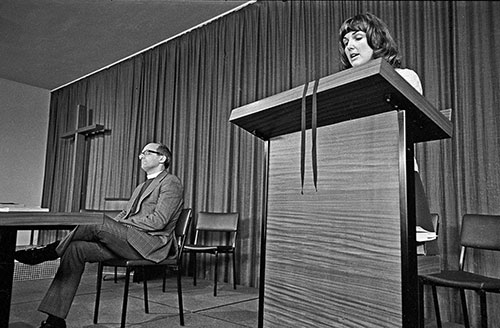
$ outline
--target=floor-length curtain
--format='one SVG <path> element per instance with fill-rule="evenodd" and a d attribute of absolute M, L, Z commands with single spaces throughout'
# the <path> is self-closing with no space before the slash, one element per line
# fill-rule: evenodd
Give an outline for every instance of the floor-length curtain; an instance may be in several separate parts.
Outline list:
<path fill-rule="evenodd" d="M 493 2 L 406 1 L 259 1 L 219 19 L 72 84 L 52 92 L 45 179 L 42 205 L 57 211 L 69 210 L 69 186 L 73 140 L 59 138 L 66 132 L 74 129 L 77 105 L 82 104 L 94 111 L 94 122 L 105 125 L 106 132 L 87 137 L 90 146 L 85 209 L 102 209 L 105 197 L 128 198 L 135 186 L 145 178 L 139 167 L 137 155 L 144 144 L 158 139 L 172 148 L 174 159 L 170 170 L 183 180 L 185 188 L 185 206 L 195 210 L 238 211 L 242 219 L 237 258 L 238 284 L 258 286 L 261 225 L 263 209 L 264 146 L 262 141 L 228 122 L 232 109 L 339 71 L 337 30 L 344 19 L 360 12 L 370 11 L 386 21 L 400 47 L 404 66 L 414 69 L 422 80 L 425 96 L 438 110 L 452 108 L 453 138 L 416 145 L 416 156 L 432 210 L 441 216 L 444 268 L 457 266 L 457 240 L 462 214 L 466 212 L 499 213 L 498 132 L 499 128 L 498 91 L 499 65 L 497 56 L 500 40 L 496 19 L 500 14 L 499 5 Z M 460 320 L 459 304 L 455 303 L 443 312 L 452 320 Z M 487 273 L 495 271 L 489 258 L 477 260 Z M 199 274 L 210 278 L 213 271 L 202 267 Z M 492 322 L 500 322 L 497 314 L 491 314 Z M 219 277 L 231 277 L 231 272 L 226 276 L 222 267 Z M 453 299 L 456 294 L 450 293 L 442 296 Z M 300 185 L 300 171 L 296 181 Z M 321 185 L 321 171 L 318 180 Z"/>
<path fill-rule="evenodd" d="M 500 48 L 500 27 L 498 20 L 500 13 L 500 3 L 483 1 L 477 2 L 461 1 L 453 3 L 453 35 L 455 68 L 455 88 L 454 93 L 456 105 L 455 134 L 454 147 L 456 147 L 456 172 L 458 208 L 461 214 L 470 213 L 500 214 L 500 62 L 498 55 Z M 480 255 L 474 253 L 473 259 L 467 263 L 468 266 L 488 276 L 500 276 L 500 259 L 492 254 Z M 488 295 L 488 307 L 489 327 L 500 327 L 500 295 Z M 469 305 L 474 326 L 479 326 L 479 298 L 470 292 Z"/>
<path fill-rule="evenodd" d="M 94 122 L 105 125 L 106 132 L 87 137 L 90 147 L 85 209 L 102 209 L 105 198 L 128 198 L 135 186 L 144 179 L 138 164 L 137 154 L 145 143 L 155 140 L 163 141 L 172 148 L 174 158 L 171 171 L 181 177 L 185 186 L 185 203 L 196 212 L 203 210 L 240 212 L 241 218 L 237 271 L 242 284 L 256 286 L 258 282 L 260 233 L 263 207 L 264 142 L 228 122 L 231 109 L 291 88 L 318 77 L 328 75 L 336 71 L 338 67 L 335 31 L 340 16 L 330 2 L 259 2 L 242 10 L 189 33 L 52 93 L 49 138 L 53 147 L 48 150 L 43 203 L 53 210 L 68 210 L 70 171 L 72 153 L 72 140 L 60 140 L 61 134 L 74 127 L 76 105 L 83 104 L 94 111 Z M 208 270 L 202 270 L 202 274 L 213 274 Z"/>

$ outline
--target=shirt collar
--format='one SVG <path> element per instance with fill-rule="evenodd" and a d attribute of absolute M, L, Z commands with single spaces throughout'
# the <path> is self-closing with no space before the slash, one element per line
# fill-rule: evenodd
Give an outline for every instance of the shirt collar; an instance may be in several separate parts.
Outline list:
<path fill-rule="evenodd" d="M 155 178 L 163 172 L 164 171 L 161 171 L 156 173 L 150 174 L 147 175 L 147 179 L 153 179 Z"/>

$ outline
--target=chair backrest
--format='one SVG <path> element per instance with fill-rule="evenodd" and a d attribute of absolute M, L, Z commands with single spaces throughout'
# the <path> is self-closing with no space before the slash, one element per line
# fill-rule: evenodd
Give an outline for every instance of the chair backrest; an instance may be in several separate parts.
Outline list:
<path fill-rule="evenodd" d="M 179 256 L 182 255 L 182 250 L 184 246 L 191 221 L 192 217 L 192 209 L 188 208 L 189 209 L 183 209 L 180 214 L 176 224 L 175 231 L 176 236 L 177 240 L 179 253 L 178 254 Z"/>
<path fill-rule="evenodd" d="M 500 215 L 470 214 L 465 214 L 463 218 L 460 239 L 460 243 L 462 247 L 460 258 L 460 268 L 463 269 L 466 250 L 469 247 L 478 249 L 493 250 L 500 251 Z"/>
<path fill-rule="evenodd" d="M 236 236 L 238 229 L 239 217 L 239 213 L 235 212 L 222 213 L 210 212 L 199 212 L 196 225 L 195 244 L 197 243 L 200 232 L 228 232 L 233 234 L 229 242 L 234 247 L 236 240 Z"/>
<path fill-rule="evenodd" d="M 461 232 L 461 246 L 493 250 L 500 250 L 500 215 L 466 214 L 463 217 Z"/>

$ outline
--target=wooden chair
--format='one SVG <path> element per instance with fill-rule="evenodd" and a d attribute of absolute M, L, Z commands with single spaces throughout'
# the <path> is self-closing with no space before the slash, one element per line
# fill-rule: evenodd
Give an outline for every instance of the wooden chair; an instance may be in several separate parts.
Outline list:
<path fill-rule="evenodd" d="M 438 236 L 436 240 L 425 242 L 424 249 L 426 250 L 425 255 L 421 254 L 417 256 L 417 266 L 419 275 L 426 274 L 436 273 L 441 271 L 441 258 L 440 249 L 442 244 L 439 235 L 440 218 L 438 213 L 431 213 L 431 219 L 434 230 Z M 426 291 L 422 286 L 422 292 L 419 293 L 419 313 L 422 317 L 424 322 L 431 320 L 430 316 L 430 312 L 432 308 L 432 295 L 429 293 L 424 299 L 424 294 L 427 293 L 427 288 L 430 293 L 431 287 L 427 286 Z M 423 316 L 427 312 L 428 317 Z"/>
<path fill-rule="evenodd" d="M 103 269 L 105 266 L 122 267 L 126 268 L 125 279 L 124 296 L 123 300 L 121 322 L 121 328 L 125 327 L 129 287 L 130 281 L 130 274 L 132 270 L 143 269 L 146 267 L 167 267 L 177 272 L 177 286 L 179 310 L 180 325 L 184 327 L 184 320 L 181 281 L 182 267 L 182 258 L 183 250 L 188 230 L 191 222 L 192 214 L 192 209 L 183 209 L 177 222 L 175 231 L 177 239 L 178 252 L 176 257 L 172 259 L 167 259 L 158 263 L 147 260 L 138 260 L 116 259 L 100 262 L 98 266 L 97 279 L 97 289 L 93 324 L 97 324 L 101 289 L 103 274 Z M 147 281 L 145 273 L 143 278 L 144 296 L 144 302 L 145 312 L 149 314 L 148 296 Z M 163 285 L 163 291 L 165 291 L 165 279 Z"/>
<path fill-rule="evenodd" d="M 491 215 L 467 214 L 463 216 L 460 238 L 461 251 L 459 261 L 459 270 L 454 270 L 442 271 L 438 273 L 426 274 L 419 275 L 419 283 L 420 293 L 423 293 L 423 285 L 431 285 L 433 295 L 437 327 L 441 328 L 442 324 L 439 311 L 439 306 L 436 287 L 438 286 L 459 289 L 461 299 L 465 328 L 470 328 L 466 301 L 465 290 L 473 290 L 479 293 L 481 314 L 481 328 L 487 328 L 487 315 L 486 292 L 500 293 L 500 279 L 485 276 L 480 274 L 465 270 L 465 261 L 468 247 L 481 250 L 491 250 L 500 251 L 500 216 Z"/>
<path fill-rule="evenodd" d="M 210 254 L 215 255 L 214 286 L 214 296 L 217 296 L 217 290 L 218 254 L 227 254 L 232 255 L 233 269 L 233 288 L 236 289 L 236 275 L 235 252 L 236 240 L 238 229 L 239 213 L 227 213 L 199 212 L 195 230 L 195 238 L 193 244 L 186 244 L 184 248 L 185 252 L 193 254 L 194 260 L 194 266 L 193 283 L 196 287 L 196 254 Z"/>

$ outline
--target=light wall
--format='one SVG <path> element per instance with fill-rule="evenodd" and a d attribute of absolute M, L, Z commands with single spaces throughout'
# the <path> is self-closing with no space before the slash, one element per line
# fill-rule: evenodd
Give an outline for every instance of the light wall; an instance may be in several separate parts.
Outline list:
<path fill-rule="evenodd" d="M 13 202 L 25 204 L 25 206 L 40 206 L 41 202 L 45 162 L 45 157 L 48 127 L 50 94 L 49 90 L 38 88 L 0 78 L 0 202 Z"/>

